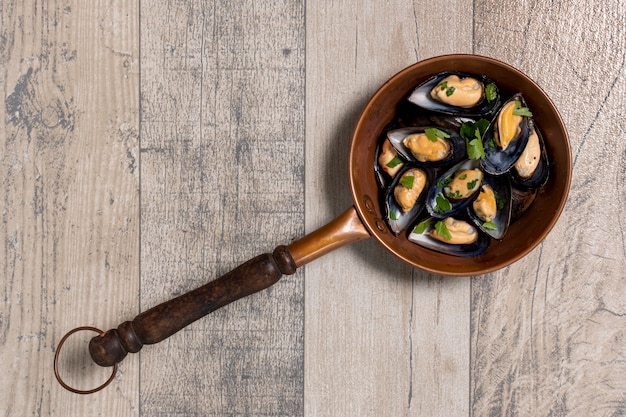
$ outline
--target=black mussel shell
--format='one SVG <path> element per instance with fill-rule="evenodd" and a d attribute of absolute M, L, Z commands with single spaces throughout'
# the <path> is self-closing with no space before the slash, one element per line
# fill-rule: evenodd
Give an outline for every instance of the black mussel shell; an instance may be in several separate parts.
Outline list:
<path fill-rule="evenodd" d="M 399 173 L 394 178 L 383 197 L 384 198 L 385 218 L 390 229 L 396 236 L 407 228 L 418 218 L 424 207 L 426 196 L 433 183 L 434 175 L 433 171 L 429 168 L 416 165 L 408 162 Z M 405 173 L 412 169 L 418 169 L 426 175 L 426 183 L 421 193 L 410 211 L 404 213 L 400 207 L 394 195 L 394 190 Z"/>
<path fill-rule="evenodd" d="M 512 206 L 511 211 L 511 223 L 517 220 L 524 214 L 534 201 L 538 193 L 538 189 L 534 189 L 524 190 L 520 189 L 513 185 L 512 184 L 511 191 L 511 202 Z"/>
<path fill-rule="evenodd" d="M 434 184 L 430 189 L 426 198 L 426 207 L 430 215 L 437 218 L 443 218 L 451 216 L 464 210 L 473 200 L 478 194 L 480 187 L 476 187 L 476 191 L 470 196 L 464 199 L 445 199 L 449 204 L 449 208 L 442 208 L 437 199 L 441 199 L 441 195 L 445 196 L 444 189 L 456 172 L 463 169 L 473 169 L 480 168 L 480 162 L 477 160 L 465 160 L 458 163 L 449 169 L 442 175 L 437 178 Z"/>
<path fill-rule="evenodd" d="M 549 176 L 549 161 L 544 142 L 540 132 L 535 123 L 531 128 L 529 139 L 529 144 L 531 140 L 533 133 L 536 133 L 540 150 L 540 159 L 534 171 L 531 176 L 522 177 L 517 169 L 516 165 L 509 171 L 513 182 L 516 186 L 522 189 L 535 189 L 541 187 L 547 183 Z"/>
<path fill-rule="evenodd" d="M 476 229 L 477 236 L 477 240 L 470 244 L 447 244 L 430 236 L 430 232 L 441 219 L 429 217 L 415 226 L 408 235 L 408 240 L 421 246 L 435 251 L 450 255 L 464 257 L 475 257 L 481 255 L 488 249 L 490 242 L 489 236 Z"/>
<path fill-rule="evenodd" d="M 485 132 L 483 139 L 483 143 L 485 156 L 482 160 L 482 166 L 485 171 L 494 175 L 500 175 L 508 172 L 523 152 L 527 143 L 532 123 L 532 118 L 523 116 L 520 122 L 518 135 L 509 144 L 504 150 L 498 146 L 494 138 L 496 130 L 498 129 L 498 116 L 507 104 L 513 101 L 519 101 L 522 107 L 527 107 L 524 98 L 518 93 L 505 103 L 493 119 Z"/>
<path fill-rule="evenodd" d="M 500 104 L 500 93 L 497 86 L 493 80 L 483 75 L 460 72 L 443 72 L 433 77 L 416 87 L 407 100 L 424 109 L 436 112 L 457 116 L 469 116 L 473 117 L 490 115 L 494 113 Z M 495 98 L 490 101 L 486 98 L 484 92 L 480 101 L 474 106 L 470 108 L 459 107 L 447 104 L 432 98 L 430 93 L 441 81 L 451 75 L 457 75 L 460 79 L 470 77 L 482 82 L 484 88 L 488 85 L 493 85 Z"/>
<path fill-rule="evenodd" d="M 494 192 L 496 200 L 496 216 L 491 222 L 485 223 L 474 210 L 475 199 L 467 208 L 468 215 L 475 225 L 479 227 L 482 231 L 497 240 L 502 240 L 507 232 L 511 219 L 511 209 L 512 205 L 511 196 L 511 183 L 508 176 L 495 176 L 485 173 L 482 182 L 481 188 L 486 185 L 490 186 Z"/>
<path fill-rule="evenodd" d="M 433 127 L 405 127 L 388 131 L 387 136 L 392 146 L 401 154 L 404 159 L 416 162 L 424 166 L 439 167 L 454 164 L 458 162 L 466 156 L 466 144 L 464 139 L 455 131 L 444 128 L 436 128 L 448 136 L 447 138 L 440 138 L 440 140 L 446 141 L 449 145 L 449 152 L 446 157 L 438 161 L 418 161 L 411 151 L 404 144 L 404 139 L 411 134 L 422 133 Z"/>

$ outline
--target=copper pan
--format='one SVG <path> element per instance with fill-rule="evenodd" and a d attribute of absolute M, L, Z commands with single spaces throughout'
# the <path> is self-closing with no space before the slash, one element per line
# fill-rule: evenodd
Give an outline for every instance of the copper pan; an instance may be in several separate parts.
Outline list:
<path fill-rule="evenodd" d="M 89 348 L 92 359 L 101 366 L 115 366 L 130 352 L 137 352 L 146 344 L 158 343 L 199 318 L 235 300 L 266 288 L 278 281 L 283 274 L 292 274 L 299 267 L 337 248 L 356 241 L 372 237 L 399 259 L 417 268 L 436 274 L 459 276 L 484 274 L 507 266 L 523 257 L 540 243 L 554 226 L 564 206 L 570 185 L 571 171 L 571 156 L 567 132 L 558 111 L 545 93 L 528 77 L 511 66 L 490 58 L 472 55 L 447 55 L 421 61 L 399 72 L 385 83 L 371 98 L 361 113 L 352 138 L 348 165 L 351 191 L 354 205 L 330 223 L 287 246 L 280 246 L 271 254 L 262 254 L 223 276 L 195 290 L 159 305 L 122 324 L 116 329 L 103 332 L 91 340 Z M 492 244 L 485 254 L 475 258 L 461 258 L 430 251 L 412 243 L 402 236 L 396 237 L 388 229 L 378 204 L 379 192 L 373 168 L 377 141 L 384 126 L 392 120 L 397 106 L 417 84 L 442 71 L 463 71 L 486 75 L 497 82 L 502 91 L 522 92 L 544 137 L 551 160 L 550 181 L 541 190 L 532 206 L 509 230 L 505 239 L 497 244 Z"/>

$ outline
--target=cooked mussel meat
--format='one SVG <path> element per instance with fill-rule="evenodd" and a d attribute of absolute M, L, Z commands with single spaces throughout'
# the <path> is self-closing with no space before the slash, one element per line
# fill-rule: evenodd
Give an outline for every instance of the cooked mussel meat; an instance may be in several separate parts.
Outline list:
<path fill-rule="evenodd" d="M 478 256 L 485 252 L 489 245 L 489 238 L 486 234 L 481 233 L 471 224 L 465 220 L 449 217 L 442 219 L 438 219 L 430 217 L 416 225 L 408 236 L 409 240 L 419 245 L 439 252 L 457 256 L 468 257 L 473 257 Z"/>
<path fill-rule="evenodd" d="M 407 165 L 402 171 L 398 173 L 385 196 L 385 201 L 386 217 L 391 230 L 394 234 L 398 234 L 409 226 L 412 222 L 416 220 L 424 207 L 424 202 L 427 191 L 431 184 L 432 174 L 428 169 L 411 165 Z"/>
<path fill-rule="evenodd" d="M 419 162 L 431 166 L 439 166 L 453 164 L 463 158 L 465 154 L 465 142 L 457 132 L 449 129 L 433 127 L 407 127 L 388 131 L 387 136 L 390 142 L 405 159 Z"/>
<path fill-rule="evenodd" d="M 507 172 L 519 158 L 526 146 L 532 124 L 532 114 L 528 108 L 522 94 L 517 94 L 504 104 L 485 132 L 483 140 L 486 146 L 484 148 L 485 157 L 482 161 L 482 165 L 485 171 L 495 175 L 499 175 Z"/>
<path fill-rule="evenodd" d="M 482 181 L 483 173 L 479 166 L 479 161 L 473 160 L 465 160 L 455 165 L 436 180 L 435 184 L 429 191 L 426 200 L 426 206 L 431 216 L 439 218 L 445 218 L 463 209 L 469 205 L 480 189 Z"/>
<path fill-rule="evenodd" d="M 479 116 L 493 113 L 500 103 L 498 88 L 494 82 L 487 77 L 468 73 L 452 72 L 443 72 L 426 81 L 413 90 L 408 100 L 420 107 L 427 110 L 458 116 Z"/>
<path fill-rule="evenodd" d="M 495 239 L 501 240 L 507 232 L 510 223 L 511 213 L 511 185 L 508 176 L 493 176 L 485 174 L 481 188 L 477 197 L 467 209 L 469 216 L 476 225 L 484 232 Z"/>
<path fill-rule="evenodd" d="M 549 164 L 547 154 L 543 140 L 536 126 L 532 126 L 530 132 L 527 144 L 521 155 L 515 163 L 511 171 L 513 180 L 519 187 L 527 189 L 542 187 L 547 182 L 549 175 Z"/>

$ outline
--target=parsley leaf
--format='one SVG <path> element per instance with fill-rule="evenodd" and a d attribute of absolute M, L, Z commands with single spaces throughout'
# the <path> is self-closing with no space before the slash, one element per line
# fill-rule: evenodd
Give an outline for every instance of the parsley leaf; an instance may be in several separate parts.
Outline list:
<path fill-rule="evenodd" d="M 437 232 L 440 236 L 442 236 L 448 240 L 452 240 L 452 237 L 447 227 L 443 221 L 439 221 L 435 224 L 435 228 Z"/>
<path fill-rule="evenodd" d="M 415 178 L 413 175 L 404 175 L 400 180 L 400 184 L 405 187 L 412 190 L 414 182 Z"/>
<path fill-rule="evenodd" d="M 469 158 L 474 160 L 483 158 L 485 157 L 484 150 L 482 142 L 480 138 L 477 138 L 470 141 L 467 145 L 467 153 Z"/>
<path fill-rule="evenodd" d="M 455 89 L 455 87 L 448 87 L 446 90 L 446 96 L 450 96 L 454 93 Z"/>
<path fill-rule="evenodd" d="M 500 198 L 496 197 L 496 202 L 497 208 L 501 210 L 502 209 L 504 208 L 507 200 L 504 198 Z"/>
<path fill-rule="evenodd" d="M 397 214 L 393 211 L 390 211 L 389 216 L 390 220 L 396 221 L 397 220 L 398 220 Z"/>
<path fill-rule="evenodd" d="M 450 210 L 451 209 L 451 205 L 442 192 L 439 192 L 437 196 L 436 197 L 436 202 L 435 211 L 442 213 Z"/>
<path fill-rule="evenodd" d="M 521 102 L 517 101 L 516 101 L 515 105 L 515 109 L 513 110 L 513 114 L 527 117 L 531 117 L 533 116 L 528 107 L 521 107 Z"/>
<path fill-rule="evenodd" d="M 424 132 L 429 140 L 434 142 L 438 142 L 438 138 L 449 138 L 450 136 L 449 134 L 439 129 L 435 128 L 425 128 Z"/>
<path fill-rule="evenodd" d="M 479 180 L 477 177 L 476 179 L 475 179 L 471 181 L 467 182 L 467 188 L 470 190 L 472 190 L 476 185 Z"/>
<path fill-rule="evenodd" d="M 430 220 L 425 220 L 417 224 L 413 230 L 413 233 L 420 234 L 421 234 L 428 228 L 430 224 Z"/>
<path fill-rule="evenodd" d="M 490 83 L 486 85 L 485 90 L 485 94 L 486 98 L 489 103 L 496 99 L 497 95 L 495 85 L 496 84 Z"/>
<path fill-rule="evenodd" d="M 497 228 L 496 224 L 492 222 L 485 222 L 484 224 L 483 222 L 483 227 L 488 230 L 496 230 Z"/>
<path fill-rule="evenodd" d="M 490 123 L 488 120 L 482 118 L 475 123 L 471 122 L 464 122 L 460 129 L 460 134 L 466 141 L 468 158 L 473 159 L 479 159 L 484 158 L 484 149 L 482 141 L 482 137 Z"/>
<path fill-rule="evenodd" d="M 447 81 L 445 81 L 440 84 L 440 88 L 442 91 L 446 89 L 447 89 Z"/>
<path fill-rule="evenodd" d="M 467 178 L 467 174 L 463 174 L 459 176 L 460 181 L 461 180 L 465 180 Z"/>
<path fill-rule="evenodd" d="M 403 163 L 401 159 L 397 156 L 395 156 L 392 160 L 387 163 L 386 166 L 389 168 L 394 168 L 399 165 Z"/>

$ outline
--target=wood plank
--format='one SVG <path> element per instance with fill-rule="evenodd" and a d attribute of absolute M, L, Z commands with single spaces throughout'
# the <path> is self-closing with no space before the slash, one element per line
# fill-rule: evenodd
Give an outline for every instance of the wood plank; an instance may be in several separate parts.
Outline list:
<path fill-rule="evenodd" d="M 96 415 L 137 415 L 138 370 L 136 362 L 126 364 L 114 383 L 118 387 L 93 396 L 79 397 L 66 391 L 55 381 L 52 371 L 53 358 L 58 342 L 65 332 L 79 325 L 111 326 L 136 313 L 138 288 L 138 101 L 138 10 L 135 4 L 83 1 L 4 1 L 1 7 L 2 29 L 0 37 L 0 111 L 3 115 L 0 130 L 0 213 L 0 266 L 3 298 L 0 302 L 0 362 L 4 365 L 0 381 L 0 415 L 54 415 L 73 416 Z M 91 370 L 62 368 L 66 377 L 86 388 L 97 384 L 104 374 L 91 375 Z M 77 345 L 86 354 L 86 345 Z"/>
<path fill-rule="evenodd" d="M 500 272 L 474 281 L 472 295 L 472 415 L 536 416 L 540 415 L 597 416 L 624 415 L 626 408 L 626 360 L 626 321 L 624 227 L 625 212 L 623 204 L 626 134 L 623 111 L 626 106 L 625 52 L 623 42 L 626 32 L 624 3 L 619 1 L 557 2 L 506 4 L 489 0 L 476 1 L 476 52 L 504 60 L 526 72 L 541 85 L 559 108 L 569 131 L 574 162 L 573 179 L 569 200 L 562 217 L 544 243 L 523 260 Z"/>
<path fill-rule="evenodd" d="M 372 241 L 366 241 L 330 254 L 306 267 L 305 352 L 305 416 L 378 416 L 385 415 L 444 416 L 468 414 L 469 392 L 469 280 L 431 276 L 404 265 Z M 420 59 L 445 53 L 472 52 L 471 2 L 463 1 L 448 5 L 425 2 L 401 2 L 369 3 L 365 9 L 356 1 L 328 2 L 307 2 L 307 93 L 306 228 L 310 231 L 331 220 L 351 204 L 345 164 L 353 127 L 362 108 L 378 87 L 396 72 Z M 432 29 L 446 26 L 445 34 Z"/>
<path fill-rule="evenodd" d="M 304 228 L 304 44 L 304 2 L 283 1 L 268 3 L 237 1 L 204 2 L 200 1 L 143 1 L 141 12 L 141 94 L 142 98 L 141 185 L 141 305 L 143 310 L 220 276 L 250 258 L 301 236 Z M 141 355 L 141 414 L 198 416 L 301 415 L 303 391 L 303 274 L 298 273 L 284 278 L 268 290 L 225 307 L 157 345 L 145 347 Z"/>

